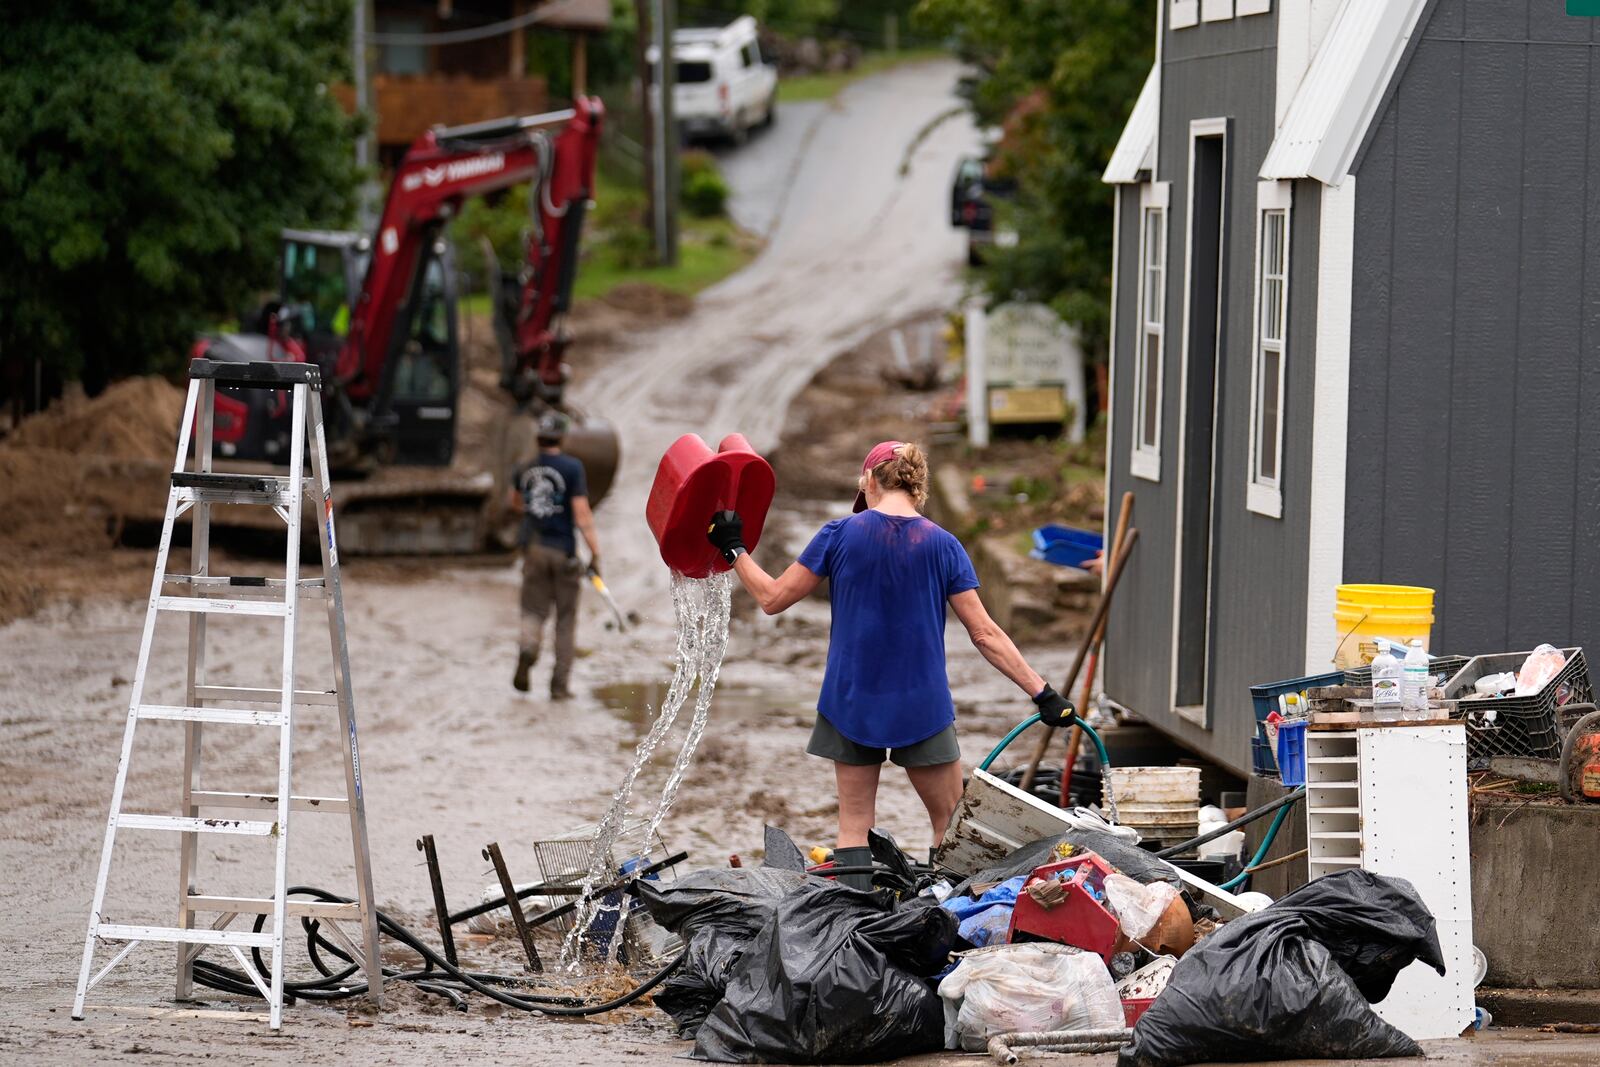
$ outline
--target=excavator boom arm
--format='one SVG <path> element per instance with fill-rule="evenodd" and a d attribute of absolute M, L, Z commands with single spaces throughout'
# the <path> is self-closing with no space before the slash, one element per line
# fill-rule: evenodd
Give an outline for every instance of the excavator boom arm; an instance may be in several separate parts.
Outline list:
<path fill-rule="evenodd" d="M 334 374 L 354 400 L 366 400 L 379 392 L 402 314 L 439 226 L 455 215 L 464 199 L 531 182 L 533 219 L 515 337 L 517 363 L 553 386 L 560 379 L 559 348 L 553 320 L 568 308 L 583 210 L 592 194 L 603 106 L 597 98 L 579 98 L 569 111 L 430 130 L 417 139 L 397 169 L 385 202 L 370 259 Z M 553 139 L 545 130 L 558 124 L 562 128 Z"/>

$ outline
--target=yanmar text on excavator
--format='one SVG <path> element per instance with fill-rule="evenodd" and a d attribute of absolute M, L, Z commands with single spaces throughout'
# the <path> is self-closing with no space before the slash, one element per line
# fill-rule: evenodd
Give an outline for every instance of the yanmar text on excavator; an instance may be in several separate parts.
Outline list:
<path fill-rule="evenodd" d="M 343 547 L 363 553 L 466 553 L 489 547 L 497 540 L 500 503 L 511 467 L 532 453 L 534 420 L 546 409 L 560 409 L 573 420 L 566 448 L 585 462 L 593 503 L 606 494 L 619 458 L 617 436 L 611 425 L 572 409 L 565 400 L 567 334 L 563 319 L 570 306 L 584 215 L 592 194 L 603 106 L 593 97 L 577 99 L 572 110 L 432 129 L 417 139 L 395 170 L 375 234 L 297 230 L 284 232 L 279 296 L 261 309 L 251 331 L 203 336 L 194 347 L 192 358 L 315 362 L 322 368 L 329 451 Z M 503 405 L 486 471 L 454 462 L 464 380 L 453 252 L 442 231 L 467 199 L 521 184 L 530 184 L 528 237 L 520 270 L 504 272 L 488 249 L 495 338 L 500 350 Z M 216 455 L 232 469 L 286 461 L 291 426 L 286 393 L 219 389 L 216 402 Z"/>

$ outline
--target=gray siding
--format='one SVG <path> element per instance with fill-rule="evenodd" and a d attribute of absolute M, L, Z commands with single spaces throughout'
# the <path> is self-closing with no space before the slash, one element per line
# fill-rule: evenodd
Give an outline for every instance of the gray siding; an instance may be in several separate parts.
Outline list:
<path fill-rule="evenodd" d="M 1566 17 L 1561 4 L 1485 0 L 1439 0 L 1358 162 L 1344 579 L 1426 585 L 1437 589 L 1434 648 L 1464 654 L 1529 648 L 1541 641 L 1590 645 L 1600 638 L 1600 266 L 1600 179 L 1591 176 L 1600 161 L 1600 58 L 1594 19 Z"/>
<path fill-rule="evenodd" d="M 1257 172 L 1275 131 L 1276 16 L 1272 14 L 1168 32 L 1165 37 L 1158 178 L 1171 182 L 1161 483 L 1133 478 L 1128 472 L 1134 347 L 1133 304 L 1137 273 L 1138 189 L 1124 189 L 1116 357 L 1118 374 L 1109 512 L 1124 490 L 1134 490 L 1140 541 L 1110 617 L 1105 680 L 1109 695 L 1197 751 L 1235 769 L 1248 769 L 1253 719 L 1248 685 L 1298 675 L 1303 667 L 1310 463 L 1310 424 L 1320 197 L 1314 182 L 1297 185 L 1292 212 L 1290 310 L 1285 397 L 1284 517 L 1272 520 L 1246 510 Z M 1224 283 L 1213 502 L 1212 611 L 1207 729 L 1182 718 L 1172 710 L 1174 559 L 1177 543 L 1178 450 L 1190 119 L 1229 118 Z"/>

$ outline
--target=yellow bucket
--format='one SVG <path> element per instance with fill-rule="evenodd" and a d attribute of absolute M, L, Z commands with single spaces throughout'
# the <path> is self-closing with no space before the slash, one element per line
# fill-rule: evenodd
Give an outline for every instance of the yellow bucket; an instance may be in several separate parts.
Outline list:
<path fill-rule="evenodd" d="M 1426 587 L 1360 584 L 1338 586 L 1334 613 L 1339 640 L 1334 664 L 1343 670 L 1358 667 L 1368 661 L 1361 656 L 1361 646 L 1381 637 L 1405 643 L 1418 638 L 1425 649 L 1429 647 L 1433 615 L 1434 590 Z"/>

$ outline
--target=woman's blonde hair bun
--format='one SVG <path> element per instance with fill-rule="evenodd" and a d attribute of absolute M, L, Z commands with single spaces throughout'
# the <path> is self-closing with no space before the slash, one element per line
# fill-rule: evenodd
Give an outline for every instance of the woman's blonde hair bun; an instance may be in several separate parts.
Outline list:
<path fill-rule="evenodd" d="M 913 443 L 905 443 L 896 449 L 893 457 L 872 468 L 871 476 L 882 491 L 902 490 L 910 496 L 917 507 L 921 507 L 926 500 L 929 474 L 926 456 L 919 446 Z"/>

